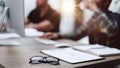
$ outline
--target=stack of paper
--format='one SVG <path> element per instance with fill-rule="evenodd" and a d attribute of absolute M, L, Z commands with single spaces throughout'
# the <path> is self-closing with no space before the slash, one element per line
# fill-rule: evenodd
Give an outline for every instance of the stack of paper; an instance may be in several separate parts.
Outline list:
<path fill-rule="evenodd" d="M 68 43 L 58 43 L 54 45 L 56 48 L 67 48 L 72 46 Z"/>
<path fill-rule="evenodd" d="M 18 34 L 14 33 L 3 33 L 1 34 L 0 35 L 0 39 L 4 39 L 13 38 L 20 38 L 20 36 Z"/>
<path fill-rule="evenodd" d="M 8 45 L 12 46 L 10 45 L 14 46 L 18 46 L 22 44 L 21 43 L 17 41 L 9 40 L 10 41 L 2 40 L 0 42 L 1 47 L 2 46 L 10 46 Z"/>
<path fill-rule="evenodd" d="M 53 44 L 57 44 L 58 42 L 52 40 L 46 39 L 35 38 L 35 40 L 41 43 L 48 45 Z"/>
<path fill-rule="evenodd" d="M 60 48 L 58 49 L 54 49 L 46 50 L 42 50 L 41 52 L 46 54 L 57 58 L 67 62 L 70 63 L 76 63 L 89 61 L 94 60 L 102 59 L 102 57 L 100 57 L 89 54 L 75 50 L 74 50 L 71 48 Z"/>
<path fill-rule="evenodd" d="M 52 40 L 47 39 L 35 38 L 35 40 L 41 43 L 48 45 L 54 45 L 54 47 L 59 48 L 64 48 L 72 46 L 68 43 L 63 43 Z"/>
<path fill-rule="evenodd" d="M 89 37 L 87 36 L 85 37 L 81 38 L 83 39 L 78 40 L 78 43 L 83 44 L 89 44 Z"/>
<path fill-rule="evenodd" d="M 25 28 L 25 36 L 28 37 L 39 37 L 43 35 L 45 33 L 43 32 L 35 30 L 37 29 L 31 28 Z"/>
<path fill-rule="evenodd" d="M 79 46 L 74 46 L 73 48 L 87 53 L 99 56 L 107 56 L 116 55 L 120 55 L 120 50 L 115 48 L 112 48 L 100 45 L 96 44 L 97 45 L 93 45 Z"/>

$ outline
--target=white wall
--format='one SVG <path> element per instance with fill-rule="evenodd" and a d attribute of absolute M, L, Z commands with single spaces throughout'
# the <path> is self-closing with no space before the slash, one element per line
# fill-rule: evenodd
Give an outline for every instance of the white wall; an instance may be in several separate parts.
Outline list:
<path fill-rule="evenodd" d="M 28 16 L 29 12 L 33 9 L 34 9 L 36 5 L 35 1 L 36 3 L 36 0 L 24 0 L 24 7 L 25 13 L 25 17 Z"/>
<path fill-rule="evenodd" d="M 109 10 L 113 11 L 114 12 L 120 13 L 120 0 L 112 0 L 112 2 L 109 8 Z"/>
<path fill-rule="evenodd" d="M 24 0 L 24 2 L 25 8 L 24 6 L 25 10 L 25 17 L 28 16 L 29 12 L 36 7 L 36 0 Z M 48 2 L 52 8 L 59 11 L 59 1 L 61 0 L 48 0 Z"/>
<path fill-rule="evenodd" d="M 31 10 L 35 8 L 36 4 L 36 0 L 26 0 L 24 1 L 25 5 L 24 3 L 25 7 L 25 17 L 28 15 Z M 114 12 L 116 12 L 120 13 L 120 0 L 112 0 L 112 3 L 109 9 Z M 52 8 L 58 10 L 56 11 L 60 11 L 60 5 L 59 5 L 61 0 L 47 0 L 50 2 L 48 2 L 51 6 Z M 118 1 L 117 3 L 115 2 Z"/>
<path fill-rule="evenodd" d="M 49 0 L 48 2 L 50 6 L 54 9 L 58 11 L 60 11 L 60 0 Z"/>

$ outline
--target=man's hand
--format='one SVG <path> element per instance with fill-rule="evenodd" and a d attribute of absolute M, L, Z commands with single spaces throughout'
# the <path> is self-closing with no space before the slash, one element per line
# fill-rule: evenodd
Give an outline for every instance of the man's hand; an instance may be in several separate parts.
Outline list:
<path fill-rule="evenodd" d="M 24 27 L 28 27 L 36 29 L 39 31 L 47 32 L 52 31 L 56 28 L 55 27 L 53 24 L 53 22 L 52 24 L 49 20 L 45 20 L 41 22 L 36 24 L 29 24 Z"/>
<path fill-rule="evenodd" d="M 53 39 L 54 40 L 59 38 L 59 35 L 56 33 L 48 32 L 46 33 L 42 36 L 39 38 L 48 39 Z"/>
<path fill-rule="evenodd" d="M 2 25 L 2 29 L 3 31 L 7 29 L 6 23 L 3 23 Z"/>
<path fill-rule="evenodd" d="M 38 27 L 34 28 L 38 30 L 38 31 L 49 32 L 53 31 L 55 28 L 54 24 L 48 20 L 45 20 L 41 22 L 37 25 L 36 26 Z"/>
<path fill-rule="evenodd" d="M 86 8 L 92 10 L 93 11 L 97 10 L 98 7 L 97 6 L 94 0 L 83 0 L 83 4 L 84 3 Z"/>

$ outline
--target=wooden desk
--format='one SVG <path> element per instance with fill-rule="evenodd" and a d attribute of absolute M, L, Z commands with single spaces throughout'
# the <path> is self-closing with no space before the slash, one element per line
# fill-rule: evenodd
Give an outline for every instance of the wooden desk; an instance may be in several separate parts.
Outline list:
<path fill-rule="evenodd" d="M 111 68 L 112 66 L 120 64 L 120 56 L 105 57 L 107 58 L 103 60 L 101 60 L 93 61 L 81 63 L 75 64 L 71 64 L 61 61 L 60 60 L 60 65 L 54 66 L 55 65 L 45 64 L 39 64 L 33 65 L 29 64 L 29 58 L 33 56 L 39 55 L 43 55 L 44 57 L 44 54 L 40 53 L 40 50 L 45 49 L 55 48 L 54 47 L 53 45 L 44 45 L 39 43 L 41 42 L 38 42 L 31 38 L 23 38 L 21 39 L 13 39 L 13 40 L 18 41 L 23 44 L 20 46 L 0 46 L 0 65 L 1 63 L 4 67 L 9 68 L 75 68 L 73 67 L 80 68 Z M 73 41 L 67 40 L 59 40 L 57 41 L 63 42 L 67 42 L 73 45 L 79 45 L 79 44 Z M 10 40 L 10 39 L 8 40 L 0 40 L 1 41 L 6 41 L 6 42 Z"/>

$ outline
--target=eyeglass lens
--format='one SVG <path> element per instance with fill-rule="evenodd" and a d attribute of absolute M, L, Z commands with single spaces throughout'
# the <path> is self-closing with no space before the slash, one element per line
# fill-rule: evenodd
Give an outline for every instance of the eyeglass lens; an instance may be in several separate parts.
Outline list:
<path fill-rule="evenodd" d="M 44 63 L 48 63 L 54 65 L 59 65 L 59 61 L 61 60 L 55 58 L 49 57 L 36 56 L 31 58 L 30 57 L 30 62 L 28 63 L 35 64 Z"/>

